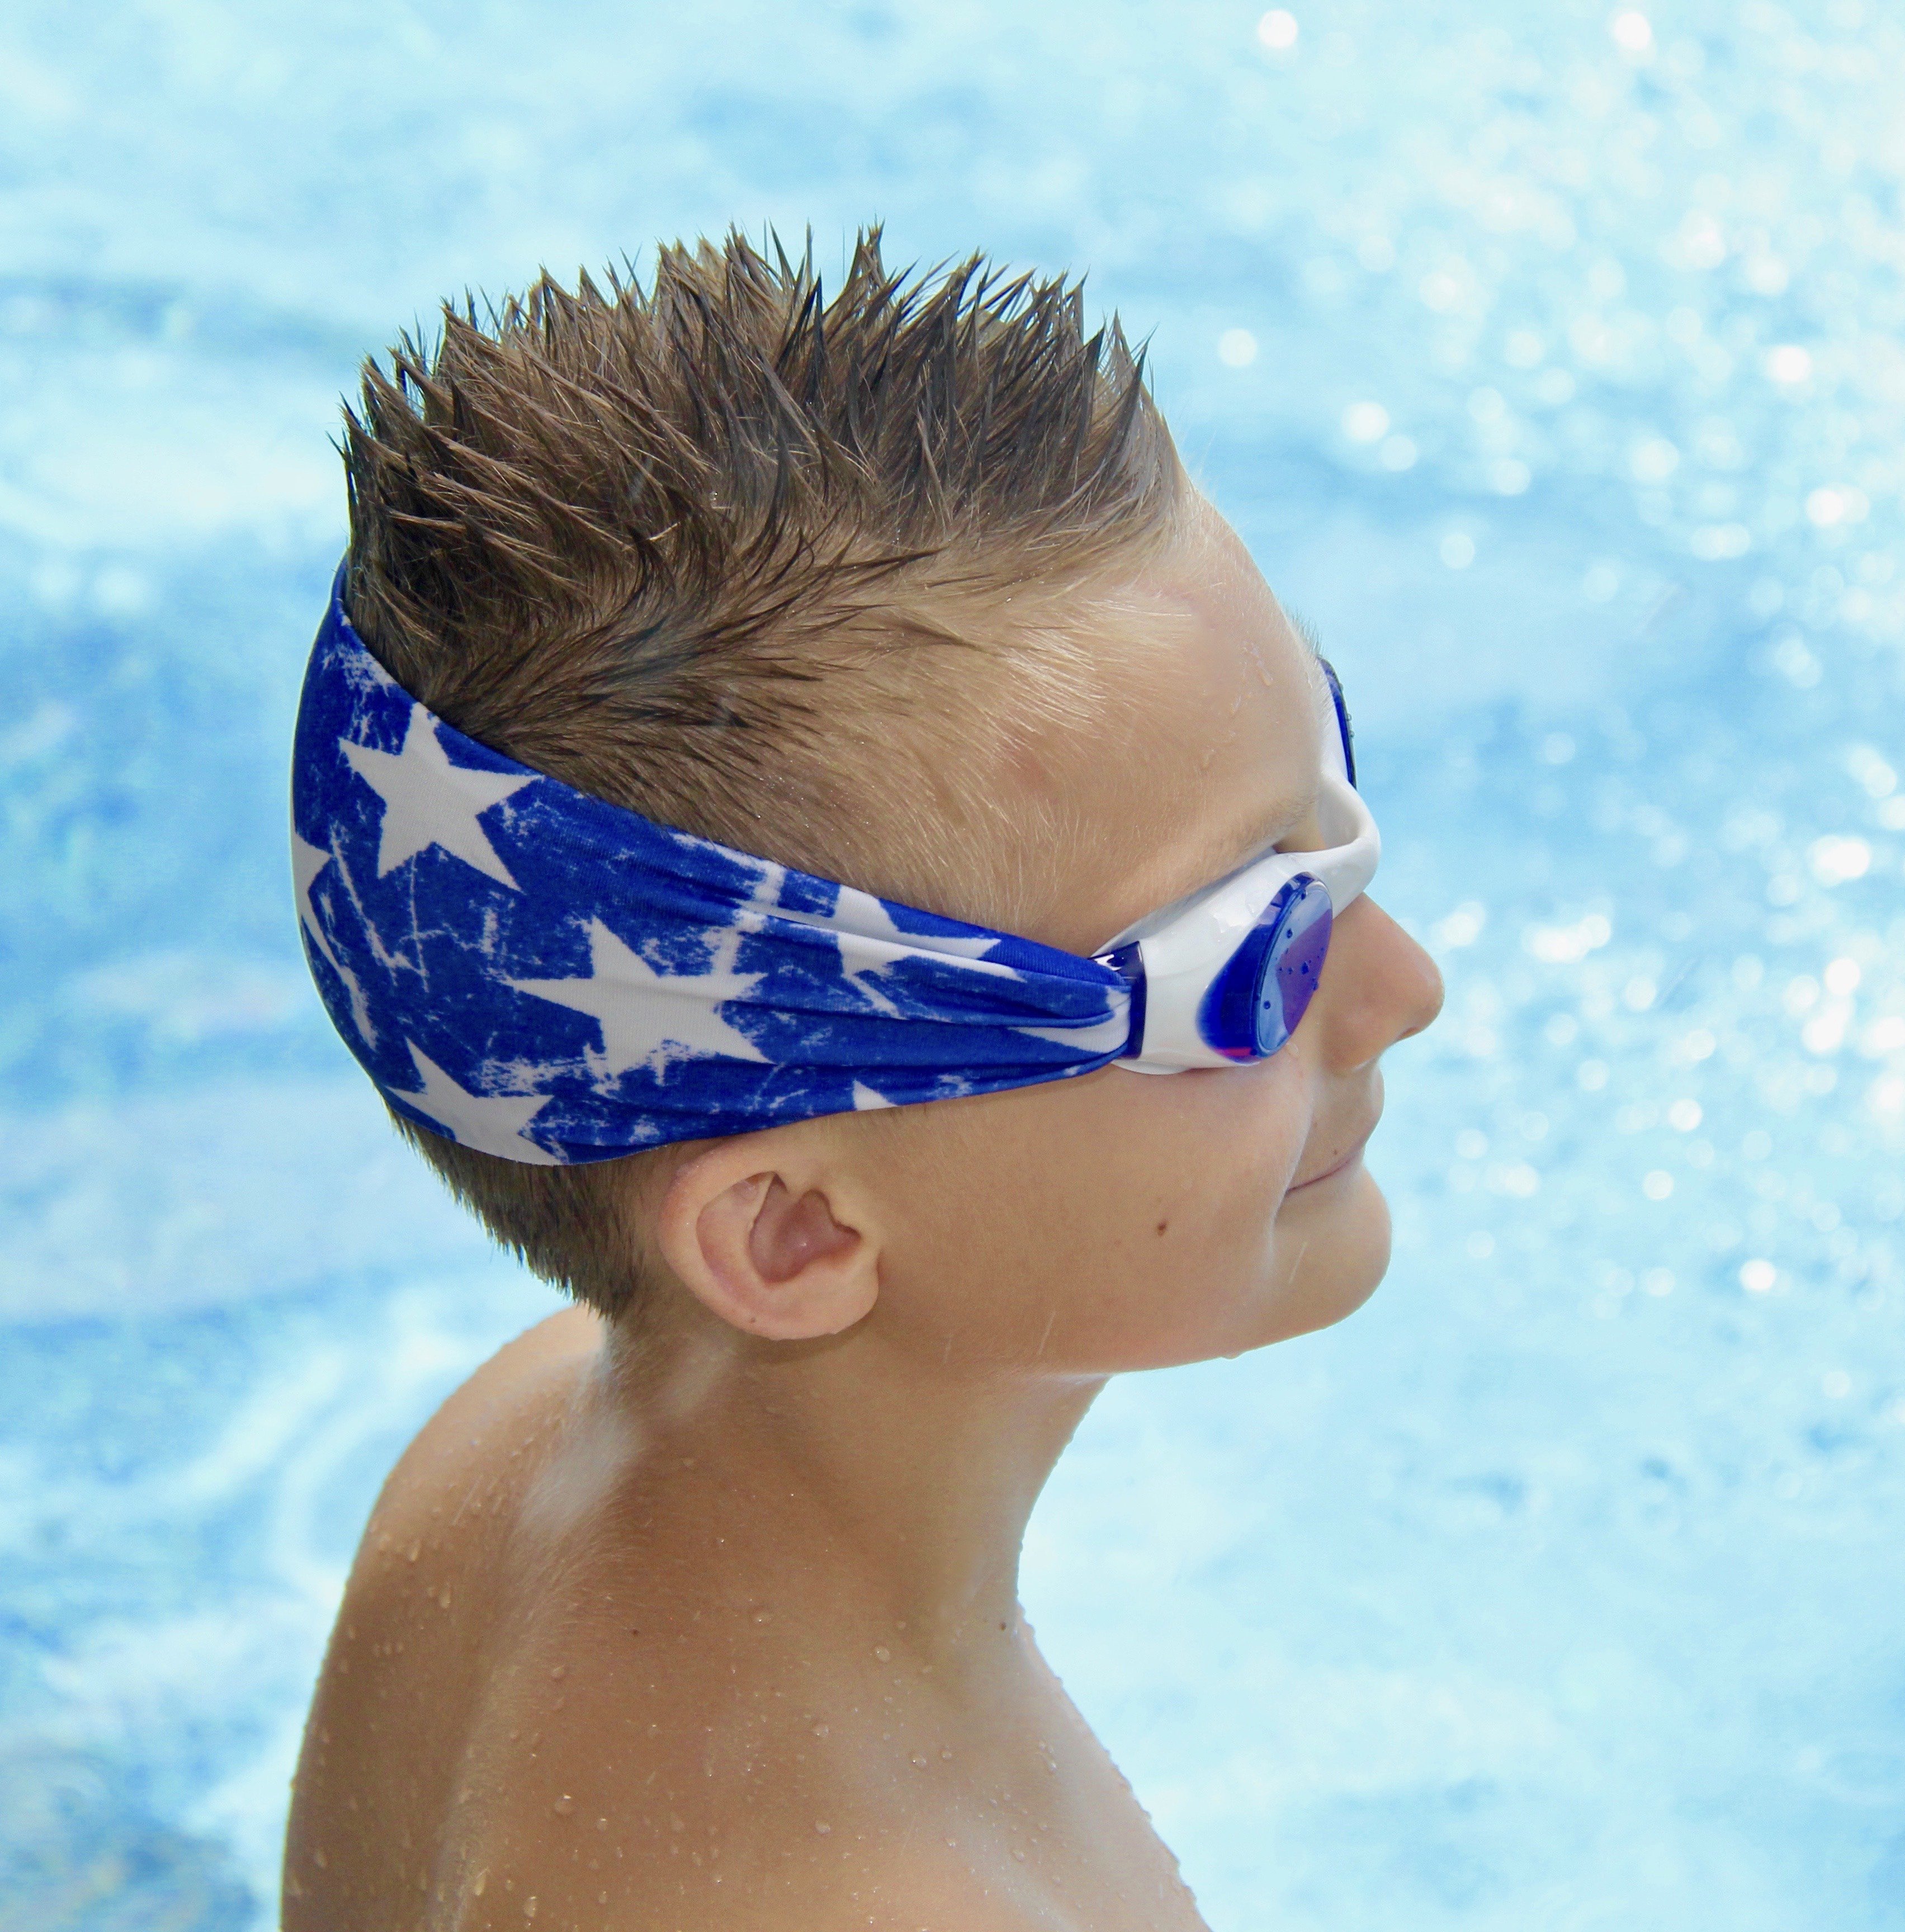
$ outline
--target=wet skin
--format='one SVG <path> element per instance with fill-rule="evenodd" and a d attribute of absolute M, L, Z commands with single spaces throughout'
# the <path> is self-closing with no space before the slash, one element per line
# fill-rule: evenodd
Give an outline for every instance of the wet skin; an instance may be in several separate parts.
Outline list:
<path fill-rule="evenodd" d="M 1201 1922 L 1147 1818 L 1041 1658 L 1016 1602 L 1023 1526 L 1050 1468 L 1108 1374 L 1239 1352 L 1342 1318 L 1373 1291 L 1388 1258 L 1387 1212 L 1360 1155 L 1381 1110 L 1378 1055 L 1435 1017 L 1441 986 L 1422 952 L 1366 896 L 1339 919 L 1318 994 L 1289 1046 L 1264 1064 L 1155 1078 L 1111 1068 L 1077 1080 L 870 1116 L 838 1117 L 678 1150 L 645 1180 L 641 1209 L 657 1292 L 639 1328 L 569 1310 L 509 1346 L 449 1399 L 393 1472 L 359 1551 L 310 1718 L 287 1850 L 285 1923 L 290 1932 L 431 1928 L 891 1928 L 891 1932 L 1195 1928 Z M 990 780 L 1058 796 L 1093 835 L 1055 886 L 1031 935 L 1080 952 L 1270 843 L 1312 846 L 1321 686 L 1312 660 L 1227 526 L 1200 506 L 1171 550 L 1090 604 L 1107 668 L 1104 704 L 1091 730 L 1052 729 Z"/>

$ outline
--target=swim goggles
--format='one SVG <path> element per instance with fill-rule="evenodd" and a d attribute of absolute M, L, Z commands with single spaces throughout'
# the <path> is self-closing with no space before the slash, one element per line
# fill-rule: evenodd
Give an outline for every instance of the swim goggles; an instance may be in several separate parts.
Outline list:
<path fill-rule="evenodd" d="M 1131 992 L 1131 1040 L 1116 1064 L 1136 1072 L 1164 1073 L 1260 1060 L 1279 1051 L 1297 1028 L 1315 993 L 1336 917 L 1369 886 L 1380 856 L 1380 838 L 1372 817 L 1354 787 L 1354 748 L 1347 708 L 1334 668 L 1320 659 L 1332 703 L 1324 726 L 1318 819 L 1330 846 L 1318 852 L 1270 853 L 1128 927 L 1093 956 L 1124 977 Z"/>
<path fill-rule="evenodd" d="M 1318 811 L 1328 850 L 1261 855 L 1085 956 L 882 898 L 658 824 L 537 772 L 466 736 L 398 686 L 358 638 L 344 609 L 340 572 L 308 667 L 293 761 L 293 871 L 308 964 L 338 1031 L 392 1107 L 412 1123 L 506 1160 L 545 1166 L 608 1160 L 666 1142 L 747 1132 L 804 1118 L 969 1096 L 1077 1076 L 1110 1064 L 1161 1072 L 1258 1060 L 1285 1042 L 1313 996 L 1336 917 L 1369 881 L 1378 852 L 1375 828 L 1354 791 L 1348 724 L 1333 677 Z"/>

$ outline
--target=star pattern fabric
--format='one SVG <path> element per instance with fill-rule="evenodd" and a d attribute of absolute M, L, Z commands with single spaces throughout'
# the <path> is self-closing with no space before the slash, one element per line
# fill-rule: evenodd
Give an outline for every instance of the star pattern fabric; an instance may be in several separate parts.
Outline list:
<path fill-rule="evenodd" d="M 320 923 L 311 894 L 318 874 L 332 860 L 331 852 L 311 845 L 298 835 L 294 823 L 291 835 L 293 872 L 300 922 L 310 940 L 335 970 L 343 970 Z"/>
<path fill-rule="evenodd" d="M 597 919 L 590 926 L 590 975 L 586 979 L 512 981 L 516 989 L 592 1016 L 601 1028 L 603 1069 L 613 1076 L 643 1066 L 663 1073 L 670 1058 L 712 1054 L 756 1062 L 765 1058 L 753 1042 L 720 1016 L 720 1003 L 746 997 L 763 976 L 760 974 L 738 974 L 730 969 L 741 935 L 733 929 L 712 935 L 710 968 L 700 974 L 660 974 Z"/>
<path fill-rule="evenodd" d="M 515 884 L 480 824 L 480 815 L 532 781 L 452 764 L 446 754 L 431 715 L 420 704 L 413 703 L 401 749 L 396 754 L 344 740 L 340 747 L 353 769 L 384 802 L 376 868 L 379 878 L 433 844 L 514 890 Z"/>
<path fill-rule="evenodd" d="M 524 1136 L 523 1130 L 548 1102 L 547 1096 L 471 1094 L 413 1045 L 408 1049 L 423 1086 L 418 1091 L 398 1095 L 410 1110 L 425 1116 L 461 1144 L 524 1164 L 556 1165 L 557 1159 Z"/>
<path fill-rule="evenodd" d="M 891 902 L 664 826 L 528 769 L 460 733 L 396 685 L 356 636 L 344 610 L 341 574 L 311 654 L 293 756 L 292 870 L 308 964 L 338 1032 L 392 1106 L 420 1126 L 492 1155 L 530 1165 L 609 1160 L 666 1142 L 748 1132 L 801 1118 L 944 1099 L 1062 1078 L 1107 1064 L 1129 1037 L 1129 993 L 1120 975 L 1100 962 Z"/>

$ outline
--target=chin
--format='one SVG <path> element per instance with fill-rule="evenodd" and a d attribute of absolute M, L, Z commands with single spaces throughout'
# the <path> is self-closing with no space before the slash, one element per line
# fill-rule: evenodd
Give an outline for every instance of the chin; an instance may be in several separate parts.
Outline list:
<path fill-rule="evenodd" d="M 1387 1270 L 1391 1250 L 1391 1222 L 1386 1198 L 1359 1158 L 1340 1172 L 1286 1196 L 1276 1217 L 1275 1251 L 1279 1274 L 1268 1311 L 1272 1330 L 1261 1339 L 1267 1343 L 1327 1328 L 1355 1312 L 1371 1298 Z"/>

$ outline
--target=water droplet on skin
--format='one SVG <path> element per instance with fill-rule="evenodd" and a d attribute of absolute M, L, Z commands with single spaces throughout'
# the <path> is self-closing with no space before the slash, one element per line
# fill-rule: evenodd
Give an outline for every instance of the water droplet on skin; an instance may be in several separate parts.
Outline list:
<path fill-rule="evenodd" d="M 322 1850 L 314 1851 L 313 1856 L 314 1862 L 320 1870 L 328 1869 L 328 1860 L 326 1854 Z"/>
<path fill-rule="evenodd" d="M 524 1907 L 524 1916 L 528 1919 L 533 1919 L 536 1915 L 538 1900 L 533 1894 L 526 1900 Z"/>
<path fill-rule="evenodd" d="M 598 1904 L 605 1906 L 608 1900 L 608 1893 L 605 1890 L 599 1893 L 598 1898 Z"/>
<path fill-rule="evenodd" d="M 406 1552 L 406 1561 L 413 1564 L 418 1561 L 421 1548 L 420 1541 L 413 1540 Z"/>
<path fill-rule="evenodd" d="M 551 1810 L 559 1816 L 569 1816 L 575 1810 L 575 1801 L 572 1796 L 565 1793 L 558 1797 L 552 1804 Z"/>
<path fill-rule="evenodd" d="M 825 1722 L 813 1726 L 813 1735 L 818 1738 L 825 1738 L 829 1734 L 829 1727 Z"/>
<path fill-rule="evenodd" d="M 598 1817 L 595 1828 L 599 1831 L 604 1831 L 607 1828 L 608 1821 L 605 1817 Z"/>
<path fill-rule="evenodd" d="M 1014 1848 L 1013 1856 L 1017 1862 L 1024 1862 L 1026 1855 L 1024 1850 L 1020 1848 Z"/>
<path fill-rule="evenodd" d="M 884 1663 L 891 1661 L 891 1649 L 884 1646 L 876 1646 L 873 1653 L 877 1660 Z"/>
<path fill-rule="evenodd" d="M 832 1828 L 831 1824 L 823 1821 L 816 1821 L 815 1829 L 817 1834 L 823 1836 L 830 1834 Z"/>
<path fill-rule="evenodd" d="M 939 1754 L 942 1760 L 950 1761 L 953 1756 L 953 1754 L 949 1747 L 942 1747 Z"/>
<path fill-rule="evenodd" d="M 481 1897 L 486 1888 L 488 1876 L 488 1870 L 485 1869 L 479 1873 L 473 1886 L 473 1896 Z"/>
<path fill-rule="evenodd" d="M 924 1768 L 927 1767 L 928 1761 L 924 1754 L 915 1754 L 911 1760 L 912 1763 L 917 1768 Z"/>
<path fill-rule="evenodd" d="M 567 1670 L 566 1664 L 559 1664 L 551 1667 L 548 1674 L 552 1681 L 560 1681 L 566 1676 Z"/>

